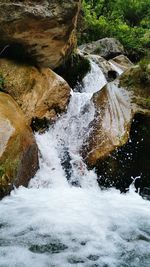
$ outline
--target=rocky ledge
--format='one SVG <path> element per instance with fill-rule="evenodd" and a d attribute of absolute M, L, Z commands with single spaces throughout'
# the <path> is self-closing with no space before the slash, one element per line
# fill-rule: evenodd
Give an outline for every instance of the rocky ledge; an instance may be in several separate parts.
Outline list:
<path fill-rule="evenodd" d="M 65 56 L 69 54 L 76 43 L 75 30 L 78 12 L 80 4 L 80 0 L 52 0 L 50 1 L 46 0 L 36 1 L 24 0 L 22 1 L 0 0 L 0 50 L 1 56 L 14 57 L 18 58 L 20 60 L 29 60 L 41 66 L 48 66 L 54 68 L 61 64 Z"/>

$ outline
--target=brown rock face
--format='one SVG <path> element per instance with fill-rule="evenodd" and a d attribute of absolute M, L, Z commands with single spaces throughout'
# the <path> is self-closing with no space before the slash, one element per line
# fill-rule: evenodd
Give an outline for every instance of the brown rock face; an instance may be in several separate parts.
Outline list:
<path fill-rule="evenodd" d="M 83 153 L 84 158 L 90 166 L 94 166 L 98 160 L 104 158 L 110 154 L 114 150 L 118 147 L 123 146 L 128 140 L 130 134 L 130 130 L 133 118 L 137 114 L 143 114 L 146 116 L 150 116 L 150 86 L 149 65 L 144 66 L 136 66 L 131 68 L 124 73 L 117 79 L 113 82 L 109 83 L 98 92 L 94 94 L 93 99 L 96 109 L 95 119 L 91 125 L 92 129 L 91 135 L 86 142 L 84 146 Z"/>
<path fill-rule="evenodd" d="M 14 186 L 22 185 L 27 186 L 29 181 L 35 174 L 38 168 L 38 151 L 36 143 L 30 127 L 27 126 L 26 121 L 22 112 L 19 107 L 13 99 L 8 95 L 4 93 L 0 92 L 0 198 L 8 194 Z"/>
<path fill-rule="evenodd" d="M 0 0 L 0 50 L 3 51 L 1 55 L 12 57 L 15 56 L 19 58 L 28 58 L 42 66 L 48 66 L 55 69 L 62 61 L 65 56 L 70 53 L 76 42 L 74 32 L 76 25 L 77 17 L 80 4 L 80 0 L 50 0 L 52 1 L 44 0 L 39 1 L 37 0 L 32 1 L 28 0 L 19 1 L 13 0 Z"/>
<path fill-rule="evenodd" d="M 9 93 L 17 102 L 20 106 L 24 113 L 30 125 L 32 118 L 44 119 L 43 118 L 50 120 L 55 118 L 57 114 L 65 110 L 70 96 L 70 87 L 63 79 L 48 68 L 38 69 L 34 67 L 26 65 L 21 65 L 9 60 L 4 59 L 0 59 L 0 72 L 3 78 L 4 82 L 4 91 Z"/>

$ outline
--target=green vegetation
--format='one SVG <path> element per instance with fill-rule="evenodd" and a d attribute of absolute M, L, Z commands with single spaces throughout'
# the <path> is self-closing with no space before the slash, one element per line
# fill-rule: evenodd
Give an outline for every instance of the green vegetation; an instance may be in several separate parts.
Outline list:
<path fill-rule="evenodd" d="M 4 84 L 5 80 L 2 74 L 0 74 L 0 91 L 4 91 Z"/>
<path fill-rule="evenodd" d="M 107 37 L 116 37 L 124 46 L 128 55 L 132 60 L 137 61 L 141 58 L 148 55 L 148 51 L 150 48 L 150 1 L 148 0 L 91 0 L 83 0 L 84 22 L 81 28 L 82 28 L 79 34 L 79 44 L 92 41 Z"/>

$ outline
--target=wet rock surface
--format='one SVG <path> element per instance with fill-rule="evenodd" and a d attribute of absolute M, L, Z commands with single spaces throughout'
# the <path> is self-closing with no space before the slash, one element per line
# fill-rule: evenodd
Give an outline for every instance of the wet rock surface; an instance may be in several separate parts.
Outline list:
<path fill-rule="evenodd" d="M 119 85 L 120 87 L 124 87 L 129 93 L 131 95 L 131 99 L 134 112 L 138 112 L 144 114 L 150 115 L 150 65 L 149 61 L 147 62 L 142 62 L 138 65 L 134 66 L 126 71 L 120 78 Z"/>
<path fill-rule="evenodd" d="M 94 94 L 93 98 L 94 104 L 96 108 L 95 118 L 93 122 L 92 121 L 90 126 L 92 130 L 89 139 L 85 141 L 83 149 L 83 156 L 88 164 L 93 167 L 99 159 L 105 157 L 117 147 L 123 145 L 128 140 L 129 136 L 129 130 L 130 130 L 129 126 L 131 122 L 132 117 L 131 106 L 129 95 L 123 88 L 118 88 L 118 83 L 116 79 L 115 81 L 108 84 L 99 91 Z"/>
<path fill-rule="evenodd" d="M 95 119 L 91 124 L 92 131 L 89 139 L 85 143 L 83 150 L 83 155 L 85 159 L 89 165 L 94 166 L 97 161 L 108 156 L 111 152 L 117 148 L 122 146 L 128 141 L 130 134 L 131 125 L 135 114 L 143 114 L 146 116 L 150 115 L 149 99 L 150 95 L 149 78 L 149 64 L 144 67 L 138 66 L 132 67 L 124 73 L 117 79 L 113 82 L 109 83 L 98 92 L 94 94 L 93 99 L 96 109 Z"/>
<path fill-rule="evenodd" d="M 107 157 L 104 159 L 98 161 L 96 165 L 96 171 L 98 175 L 98 181 L 100 186 L 110 187 L 114 186 L 122 192 L 128 191 L 131 183 L 133 183 L 136 191 L 140 193 L 143 197 L 146 193 L 145 188 L 150 188 L 150 179 L 149 175 L 150 171 L 150 142 L 149 138 L 150 134 L 150 118 L 141 114 L 137 114 L 134 118 L 131 126 L 130 137 L 126 144 L 119 148 L 118 148 Z"/>

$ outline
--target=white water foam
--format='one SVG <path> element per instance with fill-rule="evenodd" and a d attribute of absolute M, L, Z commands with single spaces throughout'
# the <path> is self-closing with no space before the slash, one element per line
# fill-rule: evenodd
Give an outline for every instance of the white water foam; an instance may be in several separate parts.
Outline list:
<path fill-rule="evenodd" d="M 88 134 L 88 126 L 94 115 L 94 108 L 90 100 L 91 94 L 100 89 L 101 85 L 97 83 L 97 89 L 93 86 L 92 81 L 98 80 L 96 75 L 94 80 L 92 71 L 89 77 L 91 91 L 86 92 L 85 85 L 82 93 L 73 93 L 67 113 L 63 115 L 49 131 L 42 135 L 36 135 L 37 142 L 41 153 L 40 162 L 40 169 L 32 180 L 28 189 L 22 187 L 12 192 L 11 196 L 3 199 L 0 203 L 0 267 L 69 267 L 73 266 L 84 267 L 150 267 L 150 202 L 144 200 L 132 190 L 127 194 L 120 194 L 116 189 L 103 191 L 98 188 L 94 171 L 88 171 L 79 153 L 85 134 Z M 70 184 L 66 178 L 66 174 L 62 167 L 61 163 L 64 153 L 64 149 L 69 153 L 71 168 Z M 73 187 L 71 181 L 78 181 L 78 187 Z"/>
<path fill-rule="evenodd" d="M 1 217 L 0 242 L 0 267 L 7 267 L 28 267 L 34 266 L 41 267 L 46 267 L 55 266 L 59 267 L 80 266 L 88 267 L 97 266 L 102 267 L 106 266 L 111 267 L 149 267 L 150 259 L 150 202 L 141 199 L 139 195 L 132 193 L 126 195 L 120 194 L 117 190 L 103 191 L 92 189 L 62 187 L 58 188 L 47 189 L 41 188 L 38 190 L 34 188 L 30 189 L 21 188 L 5 199 L 0 203 Z"/>
<path fill-rule="evenodd" d="M 82 91 L 87 92 L 85 93 L 90 93 L 91 95 L 101 89 L 105 84 L 106 86 L 107 81 L 101 69 L 100 68 L 94 61 L 90 60 L 91 66 L 91 71 L 87 74 L 83 80 L 83 86 Z"/>

